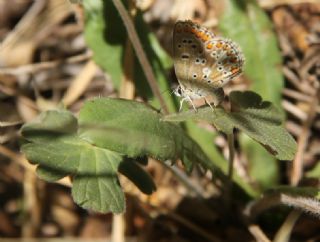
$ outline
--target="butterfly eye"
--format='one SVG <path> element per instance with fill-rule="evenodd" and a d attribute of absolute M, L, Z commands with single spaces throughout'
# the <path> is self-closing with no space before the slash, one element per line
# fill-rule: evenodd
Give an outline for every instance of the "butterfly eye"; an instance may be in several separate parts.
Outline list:
<path fill-rule="evenodd" d="M 180 43 L 178 46 L 178 48 L 181 48 L 182 47 Z"/>
<path fill-rule="evenodd" d="M 174 89 L 174 93 L 176 96 L 181 97 L 182 95 L 182 90 L 180 86 L 179 86 Z"/>
<path fill-rule="evenodd" d="M 195 60 L 196 64 L 199 64 L 200 63 L 200 59 L 198 58 Z"/>
<path fill-rule="evenodd" d="M 219 69 L 217 70 L 222 71 L 223 68 L 221 66 L 217 68 Z"/>
<path fill-rule="evenodd" d="M 193 78 L 197 78 L 197 74 L 194 73 L 193 76 Z"/>
<path fill-rule="evenodd" d="M 184 38 L 182 42 L 184 43 L 187 43 L 187 40 L 185 39 Z"/>
<path fill-rule="evenodd" d="M 205 64 L 206 63 L 206 59 L 202 59 L 202 64 Z"/>
<path fill-rule="evenodd" d="M 205 80 L 208 76 L 207 75 L 203 75 L 203 77 Z"/>
<path fill-rule="evenodd" d="M 188 40 L 188 43 L 191 44 L 192 42 L 192 40 Z"/>

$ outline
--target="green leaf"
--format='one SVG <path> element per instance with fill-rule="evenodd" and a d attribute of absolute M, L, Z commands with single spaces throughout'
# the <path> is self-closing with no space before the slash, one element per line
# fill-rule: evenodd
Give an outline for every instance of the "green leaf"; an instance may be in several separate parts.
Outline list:
<path fill-rule="evenodd" d="M 161 115 L 156 111 L 148 107 L 142 103 L 122 99 L 102 98 L 98 98 L 86 102 L 79 115 L 80 131 L 79 130 L 80 137 L 86 140 L 96 146 L 109 149 L 126 155 L 132 157 L 150 156 L 160 160 L 164 160 L 181 158 L 186 168 L 190 171 L 194 162 L 204 162 L 207 158 L 197 144 L 189 137 L 185 133 L 180 127 L 171 123 L 161 121 Z"/>
<path fill-rule="evenodd" d="M 260 94 L 264 99 L 272 102 L 280 107 L 281 93 L 283 86 L 283 76 L 281 70 L 282 58 L 277 43 L 277 39 L 273 30 L 272 24 L 263 9 L 253 0 L 246 1 L 244 0 L 227 0 L 223 14 L 219 21 L 219 27 L 223 34 L 238 43 L 241 47 L 244 53 L 246 60 L 244 71 L 246 76 L 252 81 L 252 90 Z"/>
<path fill-rule="evenodd" d="M 118 167 L 123 157 L 118 153 L 97 147 L 93 146 L 79 137 L 72 129 L 69 130 L 65 127 L 70 127 L 74 128 L 75 119 L 70 112 L 62 111 L 49 111 L 40 115 L 39 119 L 22 127 L 22 133 L 25 139 L 30 141 L 22 146 L 22 150 L 25 154 L 27 159 L 38 165 L 37 170 L 37 174 L 43 179 L 49 181 L 55 181 L 69 175 L 73 175 L 73 181 L 72 194 L 76 203 L 85 208 L 100 212 L 110 212 L 119 213 L 124 211 L 125 207 L 124 195 L 121 189 L 117 176 Z"/>
<path fill-rule="evenodd" d="M 141 167 L 135 160 L 130 158 L 126 158 L 121 163 L 119 167 L 119 172 L 126 176 L 129 179 L 138 187 L 140 191 L 148 195 L 152 194 L 156 189 L 156 184 L 155 186 L 154 182 L 149 174 L 141 168 Z"/>
<path fill-rule="evenodd" d="M 293 138 L 283 127 L 283 116 L 279 110 L 273 106 L 270 102 L 262 101 L 261 97 L 253 92 L 248 91 L 246 92 L 232 92 L 230 95 L 230 99 L 234 110 L 231 113 L 227 112 L 221 108 L 217 108 L 213 110 L 209 107 L 198 109 L 198 112 L 191 111 L 183 113 L 165 116 L 164 120 L 178 122 L 190 119 L 199 120 L 205 120 L 213 124 L 218 129 L 226 134 L 230 134 L 234 128 L 241 130 L 253 139 L 261 144 L 272 154 L 277 158 L 281 160 L 289 160 L 293 159 L 296 149 L 296 144 Z"/>
<path fill-rule="evenodd" d="M 117 89 L 120 87 L 120 82 L 123 72 L 122 62 L 124 46 L 127 36 L 120 17 L 118 13 L 113 5 L 112 1 L 92 0 L 84 0 L 83 2 L 85 17 L 84 35 L 87 44 L 93 52 L 93 58 L 96 63 L 111 75 L 113 83 Z"/>
<path fill-rule="evenodd" d="M 266 101 L 262 101 L 260 96 L 252 92 L 231 92 L 230 97 L 231 105 L 238 110 L 231 113 L 234 122 L 235 128 L 240 129 L 253 139 L 259 143 L 278 159 L 283 160 L 293 160 L 296 150 L 296 142 L 283 126 L 283 120 L 284 118 L 282 112 L 271 103 Z"/>
<path fill-rule="evenodd" d="M 147 155 L 163 160 L 181 158 L 187 170 L 191 171 L 193 165 L 198 163 L 205 164 L 208 159 L 198 145 L 178 126 L 171 123 L 161 121 L 161 114 L 142 103 L 119 99 L 99 98 L 86 102 L 80 113 L 79 122 L 79 128 L 76 119 L 71 113 L 64 110 L 60 110 L 44 112 L 37 120 L 22 127 L 22 134 L 27 142 L 22 145 L 22 150 L 30 161 L 38 165 L 37 172 L 40 177 L 48 181 L 55 181 L 69 175 L 73 177 L 73 183 L 72 192 L 74 200 L 82 207 L 101 212 L 112 212 L 116 213 L 123 212 L 125 208 L 124 195 L 121 189 L 117 176 L 118 169 L 136 184 L 142 192 L 149 194 L 156 189 L 150 177 L 134 162 L 129 163 L 122 158 L 125 156 L 133 157 L 142 164 L 146 164 L 146 160 L 140 160 Z"/>

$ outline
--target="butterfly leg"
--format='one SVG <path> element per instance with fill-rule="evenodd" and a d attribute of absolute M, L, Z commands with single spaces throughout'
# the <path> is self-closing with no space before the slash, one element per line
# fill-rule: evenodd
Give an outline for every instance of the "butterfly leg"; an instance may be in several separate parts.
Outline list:
<path fill-rule="evenodd" d="M 205 97 L 204 99 L 206 104 L 208 104 L 213 111 L 214 111 L 214 109 L 210 103 Z"/>
<path fill-rule="evenodd" d="M 189 97 L 191 96 L 187 96 L 186 99 L 190 102 L 192 106 L 195 111 L 196 113 L 197 111 L 197 110 L 191 98 Z"/>
<path fill-rule="evenodd" d="M 179 112 L 181 112 L 183 104 L 183 103 L 186 99 L 186 97 L 185 97 L 181 99 L 180 102 Z"/>

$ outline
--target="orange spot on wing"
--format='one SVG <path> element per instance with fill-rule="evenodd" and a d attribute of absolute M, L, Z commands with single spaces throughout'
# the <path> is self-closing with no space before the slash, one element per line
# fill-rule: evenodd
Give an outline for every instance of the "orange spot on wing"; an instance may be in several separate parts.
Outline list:
<path fill-rule="evenodd" d="M 203 40 L 201 41 L 205 41 L 204 42 L 209 40 L 210 36 L 209 38 L 209 35 L 203 33 L 203 35 L 201 39 Z"/>
<path fill-rule="evenodd" d="M 224 45 L 223 48 L 223 50 L 230 50 L 230 47 L 226 45 Z"/>
<path fill-rule="evenodd" d="M 241 70 L 237 67 L 235 67 L 231 68 L 232 75 L 233 74 L 235 74 L 239 72 Z"/>
<path fill-rule="evenodd" d="M 196 33 L 196 37 L 199 38 L 201 38 L 202 34 L 202 32 L 197 31 Z"/>
<path fill-rule="evenodd" d="M 212 49 L 213 48 L 213 44 L 212 43 L 208 43 L 210 44 L 207 44 L 206 48 L 208 49 Z"/>
<path fill-rule="evenodd" d="M 193 29 L 192 27 L 191 32 L 196 35 L 198 32 L 194 27 Z"/>
<path fill-rule="evenodd" d="M 220 42 L 219 41 L 216 45 L 216 47 L 220 49 L 221 47 L 222 49 L 223 44 Z"/>

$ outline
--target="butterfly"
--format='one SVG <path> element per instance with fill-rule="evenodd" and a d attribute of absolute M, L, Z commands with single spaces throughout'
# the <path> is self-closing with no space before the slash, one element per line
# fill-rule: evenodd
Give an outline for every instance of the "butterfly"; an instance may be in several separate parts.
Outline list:
<path fill-rule="evenodd" d="M 214 97 L 214 106 L 216 106 L 224 99 L 224 93 L 222 87 L 235 77 L 242 73 L 244 62 L 244 57 L 240 48 L 236 43 L 228 39 L 216 35 L 205 28 L 189 20 L 185 21 L 179 21 L 175 24 L 173 34 L 174 67 L 179 86 L 173 91 L 176 95 L 182 98 L 180 102 L 180 111 L 184 101 L 190 102 L 195 110 L 196 110 L 193 100 L 200 99 L 204 99 L 207 104 L 212 108 L 211 104 L 207 99 L 208 96 Z"/>

